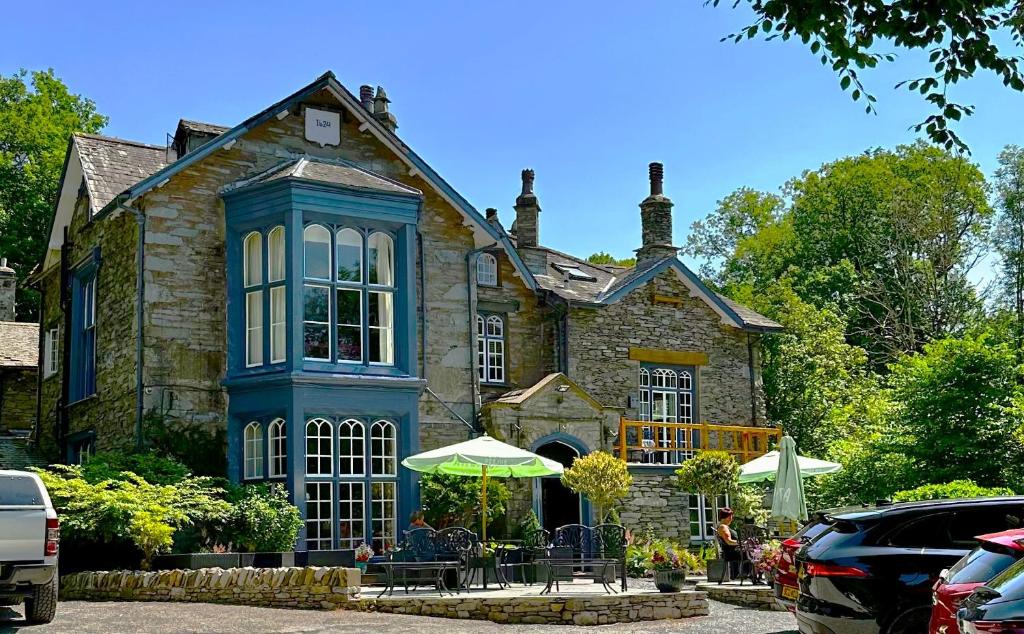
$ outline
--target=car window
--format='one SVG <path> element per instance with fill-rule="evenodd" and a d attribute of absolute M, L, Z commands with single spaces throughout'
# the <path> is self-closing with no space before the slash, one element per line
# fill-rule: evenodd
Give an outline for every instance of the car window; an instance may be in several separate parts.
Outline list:
<path fill-rule="evenodd" d="M 816 537 L 823 533 L 830 525 L 828 522 L 816 522 L 805 526 L 793 537 L 801 540 L 806 543 L 811 541 Z"/>
<path fill-rule="evenodd" d="M 1017 561 L 994 578 L 984 584 L 997 592 L 1002 596 L 1004 600 L 1015 600 L 1024 599 L 1024 559 Z"/>
<path fill-rule="evenodd" d="M 894 528 L 883 541 L 887 545 L 899 547 L 922 548 L 937 548 L 946 549 L 955 547 L 950 537 L 949 528 L 952 512 L 940 512 L 918 517 Z M 977 544 L 973 541 L 970 547 Z"/>
<path fill-rule="evenodd" d="M 1011 507 L 999 505 L 960 510 L 956 512 L 949 527 L 950 537 L 955 547 L 972 548 L 976 545 L 975 537 L 984 534 L 998 532 L 1013 528 L 1021 528 L 1022 509 L 1018 507 Z"/>
<path fill-rule="evenodd" d="M 0 476 L 0 506 L 16 506 L 43 505 L 43 499 L 39 487 L 34 478 L 29 476 L 11 475 Z"/>
<path fill-rule="evenodd" d="M 965 556 L 949 569 L 947 576 L 948 583 L 952 584 L 971 583 L 982 583 L 990 579 L 1007 568 L 1015 562 L 1016 558 L 1010 555 L 992 552 L 977 547 L 972 552 Z"/>

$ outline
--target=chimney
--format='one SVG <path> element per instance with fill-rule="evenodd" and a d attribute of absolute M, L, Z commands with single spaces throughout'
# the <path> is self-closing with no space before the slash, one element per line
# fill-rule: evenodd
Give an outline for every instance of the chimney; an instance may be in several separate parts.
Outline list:
<path fill-rule="evenodd" d="M 367 112 L 373 112 L 373 87 L 369 85 L 362 85 L 360 88 L 359 95 L 360 103 Z"/>
<path fill-rule="evenodd" d="M 388 111 L 388 105 L 390 102 L 383 87 L 378 85 L 373 102 L 372 116 L 385 126 L 392 132 L 395 132 L 398 126 L 397 121 L 394 115 Z"/>
<path fill-rule="evenodd" d="M 496 208 L 487 208 L 485 211 L 485 219 L 489 224 L 497 229 L 501 229 L 501 224 L 498 216 L 498 212 Z"/>
<path fill-rule="evenodd" d="M 663 164 L 653 161 L 649 166 L 650 188 L 650 195 L 640 203 L 642 227 L 642 247 L 636 250 L 638 265 L 646 261 L 678 256 L 678 247 L 672 246 L 672 212 L 673 202 L 663 194 Z"/>
<path fill-rule="evenodd" d="M 0 258 L 0 322 L 8 321 L 15 322 L 15 311 L 16 275 L 14 270 L 7 265 L 7 258 Z"/>
<path fill-rule="evenodd" d="M 533 169 L 523 169 L 522 174 L 522 193 L 517 197 L 515 206 L 516 216 L 515 223 L 518 248 L 531 248 L 539 246 L 539 214 L 541 210 L 536 196 L 533 191 L 535 174 Z"/>

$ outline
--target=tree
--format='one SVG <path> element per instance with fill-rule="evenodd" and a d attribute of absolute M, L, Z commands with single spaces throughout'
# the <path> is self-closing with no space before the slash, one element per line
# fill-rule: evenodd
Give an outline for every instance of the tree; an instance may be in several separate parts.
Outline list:
<path fill-rule="evenodd" d="M 1008 306 L 1013 312 L 1015 320 L 1014 335 L 1017 364 L 1024 363 L 1024 149 L 1010 144 L 1001 152 L 998 159 L 999 167 L 995 173 L 996 204 L 998 212 L 993 239 L 995 250 L 1000 260 L 998 281 L 1002 291 L 998 299 L 999 303 Z"/>
<path fill-rule="evenodd" d="M 632 483 L 632 479 L 625 462 L 604 451 L 597 451 L 575 459 L 569 469 L 564 471 L 561 479 L 563 484 L 575 492 L 585 496 L 596 507 L 598 521 L 603 523 L 607 515 L 617 503 L 627 496 Z"/>
<path fill-rule="evenodd" d="M 424 474 L 420 480 L 421 502 L 425 518 L 428 524 L 437 529 L 453 526 L 476 526 L 480 524 L 481 504 L 481 478 L 441 474 Z M 487 487 L 487 520 L 488 526 L 492 525 L 498 518 L 504 516 L 510 495 L 509 490 L 501 480 L 489 477 Z"/>
<path fill-rule="evenodd" d="M 728 453 L 723 451 L 704 451 L 686 461 L 682 465 L 675 473 L 677 486 L 685 492 L 701 495 L 709 498 L 734 492 L 739 485 L 739 478 L 740 466 L 736 459 Z"/>
<path fill-rule="evenodd" d="M 636 265 L 636 258 L 628 258 L 618 259 L 611 255 L 603 251 L 592 254 L 587 258 L 587 262 L 596 265 L 610 265 L 630 268 Z"/>
<path fill-rule="evenodd" d="M 1018 67 L 1019 57 L 1000 53 L 998 41 L 1002 35 L 1009 35 L 1018 46 L 1024 34 L 1024 5 L 1006 0 L 991 0 L 980 2 L 923 2 L 913 3 L 873 0 L 747 0 L 757 17 L 752 25 L 726 38 L 738 42 L 764 35 L 768 40 L 799 38 L 820 61 L 837 73 L 841 89 L 849 91 L 853 99 L 866 101 L 865 112 L 874 113 L 876 99 L 863 85 L 858 71 L 896 60 L 894 54 L 878 52 L 880 46 L 929 52 L 928 67 L 923 76 L 902 82 L 896 85 L 920 93 L 936 111 L 914 127 L 918 131 L 924 130 L 932 141 L 950 150 L 967 147 L 950 127 L 951 123 L 973 114 L 974 108 L 951 101 L 947 96 L 949 89 L 961 80 L 971 78 L 978 69 L 992 73 L 1013 90 L 1024 91 L 1024 81 Z M 721 0 L 707 0 L 717 7 Z"/>
<path fill-rule="evenodd" d="M 55 203 L 68 142 L 71 135 L 78 132 L 96 133 L 107 124 L 107 118 L 97 113 L 95 105 L 91 100 L 71 93 L 66 85 L 51 70 L 29 72 L 22 70 L 9 77 L 0 76 L 0 255 L 7 257 L 22 282 L 43 257 L 48 237 L 47 232 Z M 20 283 L 18 289 L 18 319 L 29 320 L 37 317 L 38 301 L 37 293 Z"/>

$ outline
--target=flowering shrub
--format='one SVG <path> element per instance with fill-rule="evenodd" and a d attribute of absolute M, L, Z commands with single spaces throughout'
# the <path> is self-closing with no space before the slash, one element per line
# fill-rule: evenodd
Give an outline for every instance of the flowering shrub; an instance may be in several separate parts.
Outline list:
<path fill-rule="evenodd" d="M 691 571 L 697 571 L 703 568 L 702 562 L 692 553 L 686 549 L 667 540 L 655 538 L 650 528 L 634 533 L 630 532 L 627 536 L 628 542 L 626 553 L 626 570 L 628 576 L 637 578 L 648 576 L 655 570 L 671 570 L 685 568 Z"/>
<path fill-rule="evenodd" d="M 359 562 L 368 562 L 374 554 L 374 549 L 365 543 L 361 543 L 355 550 L 355 560 Z"/>
<path fill-rule="evenodd" d="M 773 540 L 762 544 L 753 543 L 749 551 L 752 561 L 758 571 L 766 574 L 772 572 L 777 566 L 781 557 L 781 543 L 777 540 Z"/>
<path fill-rule="evenodd" d="M 651 570 L 658 571 L 677 570 L 685 567 L 678 555 L 671 547 L 661 550 L 655 550 L 651 557 Z"/>

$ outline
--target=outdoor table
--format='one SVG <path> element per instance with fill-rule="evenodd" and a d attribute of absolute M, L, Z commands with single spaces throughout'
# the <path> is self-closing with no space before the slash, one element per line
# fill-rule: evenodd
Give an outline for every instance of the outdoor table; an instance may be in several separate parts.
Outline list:
<path fill-rule="evenodd" d="M 395 584 L 396 569 L 401 573 L 405 593 L 409 594 L 408 571 L 429 572 L 435 574 L 434 583 L 435 587 L 441 596 L 446 592 L 456 594 L 448 588 L 444 578 L 445 572 L 449 570 L 455 570 L 458 576 L 458 561 L 453 561 L 443 560 L 439 561 L 402 561 L 398 562 L 394 561 L 384 562 L 380 564 L 385 570 L 385 587 L 378 596 L 379 598 L 386 594 L 392 596 Z"/>
<path fill-rule="evenodd" d="M 561 559 L 551 558 L 537 559 L 537 563 L 543 565 L 546 569 L 546 584 L 540 595 L 549 594 L 553 585 L 560 590 L 557 585 L 560 581 L 573 581 L 577 579 L 589 579 L 600 582 L 608 593 L 613 594 L 617 591 L 607 583 L 607 574 L 610 567 L 614 570 L 619 561 L 614 559 L 588 558 L 581 559 L 575 558 Z M 576 567 L 582 569 L 578 575 L 575 571 Z"/>

